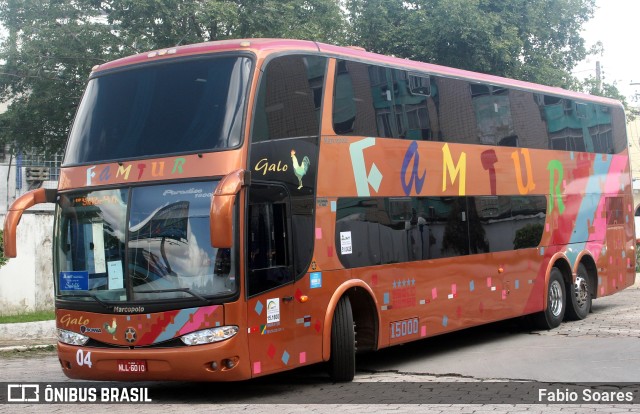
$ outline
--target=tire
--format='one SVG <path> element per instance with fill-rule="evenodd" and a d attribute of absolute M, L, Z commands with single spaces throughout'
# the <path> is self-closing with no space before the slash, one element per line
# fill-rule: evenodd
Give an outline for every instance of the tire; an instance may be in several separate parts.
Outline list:
<path fill-rule="evenodd" d="M 355 375 L 355 335 L 352 309 L 348 296 L 343 296 L 337 304 L 333 318 L 331 334 L 331 353 L 329 365 L 329 371 L 331 379 L 335 382 L 345 382 L 352 381 Z"/>
<path fill-rule="evenodd" d="M 558 268 L 554 267 L 551 271 L 546 291 L 547 297 L 547 305 L 544 311 L 534 315 L 534 321 L 537 327 L 541 329 L 548 330 L 558 327 L 562 321 L 564 317 L 566 306 L 566 297 L 565 284 L 562 275 L 562 273 Z"/>
<path fill-rule="evenodd" d="M 578 268 L 575 282 L 567 286 L 567 295 L 569 299 L 567 300 L 566 319 L 571 320 L 581 320 L 586 318 L 591 310 L 592 298 L 590 291 L 591 287 L 589 284 L 589 276 L 586 267 L 581 263 Z"/>

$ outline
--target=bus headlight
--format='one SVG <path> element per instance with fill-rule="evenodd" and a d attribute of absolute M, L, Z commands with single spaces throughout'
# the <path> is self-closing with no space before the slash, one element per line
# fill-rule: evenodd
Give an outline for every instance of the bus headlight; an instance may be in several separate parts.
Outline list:
<path fill-rule="evenodd" d="M 217 327 L 198 331 L 185 335 L 180 338 L 186 345 L 198 345 L 212 343 L 222 341 L 230 338 L 237 334 L 238 330 L 238 326 L 224 326 L 222 327 Z"/>
<path fill-rule="evenodd" d="M 87 343 L 90 338 L 87 336 L 81 334 L 58 328 L 57 331 L 57 337 L 60 342 L 67 344 L 81 346 Z"/>

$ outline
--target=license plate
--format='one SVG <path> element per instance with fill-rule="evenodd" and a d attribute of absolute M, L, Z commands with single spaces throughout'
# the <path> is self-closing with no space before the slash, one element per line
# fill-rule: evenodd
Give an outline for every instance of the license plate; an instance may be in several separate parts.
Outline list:
<path fill-rule="evenodd" d="M 147 371 L 147 367 L 146 360 L 118 360 L 117 362 L 118 368 L 118 372 L 129 373 L 143 373 Z"/>

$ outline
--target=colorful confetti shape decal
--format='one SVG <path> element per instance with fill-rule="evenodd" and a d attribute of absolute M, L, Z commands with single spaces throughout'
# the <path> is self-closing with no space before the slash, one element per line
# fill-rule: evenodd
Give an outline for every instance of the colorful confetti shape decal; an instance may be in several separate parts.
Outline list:
<path fill-rule="evenodd" d="M 299 363 L 302 364 L 306 363 L 306 352 L 300 352 L 299 355 Z"/>
<path fill-rule="evenodd" d="M 318 240 L 322 239 L 322 228 L 316 228 L 315 231 L 315 235 Z"/>
<path fill-rule="evenodd" d="M 264 308 L 264 305 L 258 300 L 254 309 L 257 314 L 260 316 Z"/>
<path fill-rule="evenodd" d="M 518 289 L 519 289 L 519 285 L 520 286 L 519 280 L 515 280 L 515 288 Z"/>
<path fill-rule="evenodd" d="M 328 246 L 327 249 L 327 256 L 329 257 L 333 257 L 333 248 L 332 246 Z"/>
<path fill-rule="evenodd" d="M 433 288 L 432 291 L 432 295 L 431 293 L 432 299 L 433 300 L 435 300 L 437 297 L 437 288 Z"/>
<path fill-rule="evenodd" d="M 290 356 L 286 350 L 285 350 L 281 358 L 282 362 L 286 365 L 288 365 L 289 360 Z"/>
<path fill-rule="evenodd" d="M 602 286 L 600 291 L 600 295 L 603 296 L 604 296 L 604 291 L 605 293 L 604 286 Z"/>
<path fill-rule="evenodd" d="M 427 333 L 427 329 L 426 326 L 422 326 L 421 329 L 421 337 L 426 337 Z"/>
<path fill-rule="evenodd" d="M 318 334 L 319 332 L 320 334 L 321 328 L 322 330 L 322 325 L 320 321 L 321 320 L 317 320 L 314 326 L 314 327 Z"/>
<path fill-rule="evenodd" d="M 451 293 L 455 296 L 457 292 L 457 286 L 456 284 L 452 284 L 451 287 Z"/>
<path fill-rule="evenodd" d="M 253 373 L 256 374 L 260 374 L 261 372 L 261 362 L 259 361 L 255 361 L 253 365 Z"/>
<path fill-rule="evenodd" d="M 487 277 L 486 284 L 487 282 L 487 287 L 491 287 L 492 285 L 492 279 L 491 277 Z"/>
<path fill-rule="evenodd" d="M 475 284 L 473 280 L 471 280 L 469 286 L 470 291 L 473 292 L 475 289 Z"/>
<path fill-rule="evenodd" d="M 276 352 L 276 349 L 274 345 L 272 344 L 270 344 L 267 350 L 267 355 L 269 356 L 272 360 Z"/>
<path fill-rule="evenodd" d="M 337 203 L 334 199 L 334 201 L 330 201 L 330 206 L 331 212 L 336 212 L 337 208 Z"/>
<path fill-rule="evenodd" d="M 442 321 L 442 325 L 445 327 L 447 327 L 448 323 L 448 317 L 445 315 L 444 314 Z"/>
<path fill-rule="evenodd" d="M 383 296 L 383 303 L 385 304 L 389 304 L 390 298 L 390 296 L 388 292 L 385 292 Z"/>
<path fill-rule="evenodd" d="M 502 292 L 502 300 L 506 300 L 507 296 L 507 291 L 503 289 Z"/>
<path fill-rule="evenodd" d="M 456 310 L 456 314 L 458 318 L 460 318 L 462 313 L 462 307 L 460 306 L 458 306 Z"/>
<path fill-rule="evenodd" d="M 544 254 L 544 247 L 542 247 L 538 250 L 540 251 L 540 256 L 543 256 Z"/>
<path fill-rule="evenodd" d="M 377 286 L 378 282 L 378 276 L 377 274 L 373 274 L 372 276 L 371 283 L 373 287 Z"/>

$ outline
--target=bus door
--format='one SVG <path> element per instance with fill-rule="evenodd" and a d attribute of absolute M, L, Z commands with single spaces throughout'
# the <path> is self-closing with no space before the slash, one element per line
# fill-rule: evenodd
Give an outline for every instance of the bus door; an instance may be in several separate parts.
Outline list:
<path fill-rule="evenodd" d="M 294 274 L 291 262 L 291 252 L 292 246 L 290 234 L 291 223 L 289 198 L 285 186 L 254 184 L 249 188 L 247 229 L 247 269 L 246 282 L 248 299 L 247 320 L 252 377 L 291 367 L 297 354 L 295 348 L 294 287 L 293 289 Z"/>

